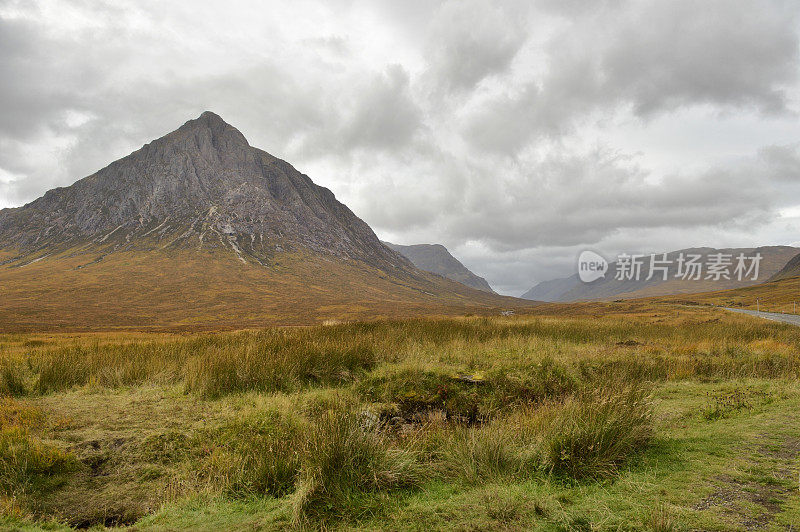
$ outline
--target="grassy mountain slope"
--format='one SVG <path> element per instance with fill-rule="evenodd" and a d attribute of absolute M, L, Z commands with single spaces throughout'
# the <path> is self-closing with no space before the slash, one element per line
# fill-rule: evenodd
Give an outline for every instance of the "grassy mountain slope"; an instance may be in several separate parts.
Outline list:
<path fill-rule="evenodd" d="M 84 330 L 125 328 L 142 329 L 186 329 L 243 328 L 267 325 L 304 325 L 329 320 L 369 319 L 430 314 L 483 313 L 526 304 L 520 300 L 485 293 L 424 272 L 394 276 L 361 262 L 324 259 L 311 254 L 281 254 L 269 268 L 250 263 L 243 263 L 225 250 L 198 250 L 173 249 L 147 252 L 128 251 L 109 254 L 97 263 L 95 254 L 65 252 L 22 266 L 8 265 L 0 266 L 2 297 L 0 301 L 0 323 L 4 332 L 20 330 Z"/>

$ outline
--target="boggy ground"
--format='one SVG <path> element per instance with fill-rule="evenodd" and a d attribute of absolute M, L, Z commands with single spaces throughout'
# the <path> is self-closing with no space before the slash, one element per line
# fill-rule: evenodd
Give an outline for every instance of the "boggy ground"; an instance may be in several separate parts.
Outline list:
<path fill-rule="evenodd" d="M 800 329 L 708 308 L 653 302 L 541 307 L 536 314 L 512 317 L 424 319 L 196 335 L 114 334 L 74 335 L 7 335 L 0 337 L 0 486 L 3 528 L 130 527 L 134 529 L 271 529 L 300 528 L 437 530 L 535 529 L 546 530 L 786 530 L 800 523 L 798 480 L 800 469 Z"/>

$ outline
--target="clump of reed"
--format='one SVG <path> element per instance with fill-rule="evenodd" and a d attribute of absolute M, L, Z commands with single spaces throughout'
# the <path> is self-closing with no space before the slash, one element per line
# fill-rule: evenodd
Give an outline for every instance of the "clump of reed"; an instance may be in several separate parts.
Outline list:
<path fill-rule="evenodd" d="M 202 474 L 215 488 L 236 496 L 258 496 L 268 495 L 279 497 L 288 494 L 293 490 L 300 468 L 300 449 L 303 439 L 304 427 L 295 419 L 272 411 L 232 421 L 196 436 L 210 448 L 206 456 L 202 457 Z"/>
<path fill-rule="evenodd" d="M 549 471 L 576 479 L 589 478 L 602 478 L 610 476 L 633 454 L 644 449 L 653 437 L 652 404 L 643 388 L 633 385 L 616 390 L 608 389 L 585 391 L 550 409 L 545 409 L 540 413 L 541 435 L 538 444 L 539 458 L 542 467 Z"/>
<path fill-rule="evenodd" d="M 351 381 L 359 372 L 372 368 L 377 362 L 375 347 L 358 337 L 350 338 L 306 331 L 267 330 L 258 332 L 220 334 L 163 342 L 146 342 L 123 344 L 70 345 L 51 350 L 39 350 L 28 361 L 29 370 L 34 376 L 33 390 L 38 393 L 48 393 L 91 384 L 104 387 L 133 386 L 145 383 L 164 384 L 184 383 L 186 391 L 212 397 L 249 390 L 266 391 L 291 390 L 303 385 L 316 384 L 338 384 Z M 18 384 L 20 380 L 5 365 L 0 368 L 0 386 L 5 386 L 16 394 L 23 393 Z"/>
<path fill-rule="evenodd" d="M 294 516 L 296 523 L 310 518 L 352 516 L 360 506 L 359 501 L 364 493 L 414 487 L 423 483 L 428 477 L 427 470 L 412 452 L 392 445 L 386 436 L 364 424 L 363 418 L 349 408 L 337 408 L 322 413 L 312 425 L 303 444 L 301 464 L 296 491 L 293 496 Z"/>
<path fill-rule="evenodd" d="M 539 474 L 551 474 L 576 479 L 598 479 L 613 475 L 622 464 L 634 454 L 646 448 L 653 434 L 652 407 L 645 391 L 636 386 L 618 389 L 583 390 L 562 400 L 535 407 L 524 408 L 481 425 L 445 429 L 447 436 L 438 435 L 439 468 L 447 478 L 456 479 L 472 484 L 507 476 L 526 478 Z"/>

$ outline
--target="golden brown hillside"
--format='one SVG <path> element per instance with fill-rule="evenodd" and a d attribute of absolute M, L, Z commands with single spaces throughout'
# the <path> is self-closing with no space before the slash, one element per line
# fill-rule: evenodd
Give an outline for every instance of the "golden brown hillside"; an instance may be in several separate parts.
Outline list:
<path fill-rule="evenodd" d="M 287 163 L 249 145 L 242 133 L 213 113 L 207 113 L 70 186 L 51 190 L 40 198 L 21 207 L 0 210 L 0 332 L 23 330 L 168 329 L 242 328 L 269 325 L 306 325 L 324 321 L 477 312 L 496 312 L 501 308 L 530 305 L 521 301 L 482 292 L 417 269 L 410 261 L 381 243 L 371 228 L 333 195 Z"/>
<path fill-rule="evenodd" d="M 305 325 L 331 320 L 370 319 L 431 314 L 497 313 L 500 309 L 527 305 L 531 303 L 479 291 L 434 275 L 422 273 L 391 275 L 360 262 L 332 260 L 311 255 L 281 254 L 270 267 L 241 262 L 228 251 L 173 249 L 147 252 L 131 251 L 112 253 L 95 263 L 95 254 L 73 254 L 69 251 L 21 266 L 9 265 L 0 266 L 0 328 L 4 332 L 24 330 L 193 329 L 244 328 L 268 325 Z"/>

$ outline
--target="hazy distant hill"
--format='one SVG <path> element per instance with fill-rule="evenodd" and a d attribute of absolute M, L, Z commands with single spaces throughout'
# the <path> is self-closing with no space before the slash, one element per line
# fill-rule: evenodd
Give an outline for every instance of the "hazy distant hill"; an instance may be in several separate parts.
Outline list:
<path fill-rule="evenodd" d="M 398 245 L 383 241 L 387 246 L 405 256 L 418 268 L 447 278 L 483 291 L 495 293 L 484 278 L 478 276 L 465 267 L 462 263 L 452 256 L 444 246 L 437 244 Z"/>
<path fill-rule="evenodd" d="M 590 283 L 582 283 L 577 274 L 563 278 L 539 283 L 520 297 L 540 301 L 558 301 L 563 302 L 583 300 L 606 300 L 676 294 L 683 294 L 739 288 L 764 282 L 769 279 L 785 266 L 800 250 L 789 246 L 767 246 L 769 247 L 720 249 L 708 248 L 691 248 L 667 253 L 667 260 L 671 261 L 666 281 L 660 273 L 647 280 L 650 264 L 649 255 L 642 260 L 642 274 L 638 280 L 616 280 L 614 276 L 616 263 L 610 263 L 607 276 Z M 736 256 L 740 253 L 750 256 L 758 252 L 762 256 L 758 279 L 754 281 L 749 279 L 739 281 L 732 275 L 730 280 L 722 279 L 715 281 L 705 279 L 705 271 L 701 280 L 685 280 L 675 277 L 677 270 L 677 258 L 682 252 L 684 255 L 695 254 L 701 255 L 701 262 L 706 263 L 709 255 L 720 253 Z M 662 257 L 657 255 L 657 261 Z"/>
<path fill-rule="evenodd" d="M 576 274 L 569 277 L 561 278 L 540 282 L 521 296 L 524 299 L 549 302 L 554 302 L 561 301 L 561 297 L 566 294 L 571 290 L 577 287 L 580 280 Z"/>
<path fill-rule="evenodd" d="M 280 323 L 307 323 L 329 318 L 364 318 L 435 311 L 439 313 L 519 305 L 519 301 L 476 290 L 420 270 L 407 259 L 381 243 L 370 227 L 336 199 L 331 191 L 317 185 L 286 162 L 249 145 L 242 133 L 211 112 L 206 113 L 71 186 L 55 189 L 23 207 L 0 210 L 0 331 L 20 328 L 197 327 L 212 326 L 241 327 Z"/>

